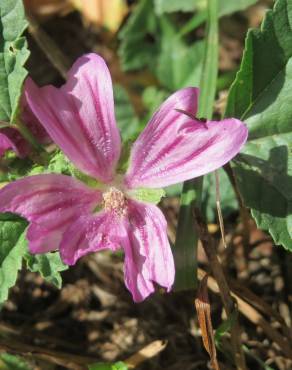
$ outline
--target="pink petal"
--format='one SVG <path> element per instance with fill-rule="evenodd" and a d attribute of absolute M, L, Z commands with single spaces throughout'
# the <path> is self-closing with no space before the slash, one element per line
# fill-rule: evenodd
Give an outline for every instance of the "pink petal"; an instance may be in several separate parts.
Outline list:
<path fill-rule="evenodd" d="M 29 227 L 27 235 L 29 242 L 29 248 L 32 253 L 42 253 L 59 248 L 58 247 L 64 232 L 80 215 L 91 213 L 100 201 L 102 197 L 100 192 L 89 188 L 79 181 L 69 176 L 50 174 L 26 177 L 11 183 L 0 190 L 0 212 L 11 212 L 16 213 L 24 217 L 31 223 Z"/>
<path fill-rule="evenodd" d="M 78 219 L 68 228 L 63 237 L 60 247 L 60 252 L 62 260 L 69 265 L 74 265 L 78 259 L 87 254 L 105 249 L 117 250 L 120 246 L 120 240 L 125 237 L 126 233 L 121 222 L 113 215 L 105 212 L 102 212 L 94 215 L 88 215 L 82 216 Z"/>
<path fill-rule="evenodd" d="M 232 118 L 219 121 L 209 121 L 205 123 L 191 117 L 195 115 L 197 107 L 198 90 L 194 88 L 185 88 L 172 95 L 162 104 L 161 108 L 157 111 L 132 147 L 129 170 L 126 175 L 125 183 L 129 188 L 144 187 L 154 188 L 166 186 L 206 174 L 224 165 L 238 153 L 246 140 L 248 132 L 246 126 L 240 121 Z"/>
<path fill-rule="evenodd" d="M 26 99 L 31 109 L 53 140 L 64 152 L 71 161 L 82 171 L 93 177 L 98 178 L 104 182 L 108 182 L 112 180 L 115 168 L 119 158 L 121 146 L 120 135 L 115 121 L 113 95 L 111 78 L 107 67 L 103 59 L 96 54 L 88 54 L 76 60 L 68 75 L 68 82 L 59 89 L 50 85 L 39 89 L 31 80 L 27 80 L 25 86 Z"/>
<path fill-rule="evenodd" d="M 123 245 L 125 253 L 125 282 L 127 287 L 131 292 L 135 302 L 139 302 L 143 300 L 155 291 L 154 282 L 164 287 L 169 291 L 173 285 L 175 273 L 173 258 L 167 235 L 167 224 L 164 216 L 157 206 L 134 201 L 129 201 L 129 222 L 127 227 L 128 231 L 128 241 Z"/>
<path fill-rule="evenodd" d="M 21 135 L 15 128 L 5 127 L 7 128 L 2 128 L 0 132 L 0 157 L 4 155 L 4 153 L 8 150 L 13 150 L 20 158 L 24 157 L 28 154 L 30 150 L 30 146 L 29 145 Z"/>

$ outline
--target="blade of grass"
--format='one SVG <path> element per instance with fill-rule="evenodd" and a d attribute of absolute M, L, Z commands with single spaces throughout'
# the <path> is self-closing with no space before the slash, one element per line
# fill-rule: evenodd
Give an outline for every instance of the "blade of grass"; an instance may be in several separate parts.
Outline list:
<path fill-rule="evenodd" d="M 176 240 L 173 250 L 175 259 L 176 273 L 175 290 L 182 290 L 195 288 L 197 284 L 197 257 L 196 259 L 197 249 L 198 237 L 194 231 L 194 223 L 193 214 L 195 208 L 200 208 L 203 181 L 203 177 L 190 180 L 184 183 L 182 192 Z M 207 20 L 206 47 L 200 86 L 201 94 L 199 104 L 199 117 L 212 118 L 213 106 L 215 97 L 218 69 L 218 0 L 208 0 Z"/>
<path fill-rule="evenodd" d="M 193 217 L 193 212 L 196 207 L 200 206 L 201 202 L 201 195 L 203 183 L 203 177 L 184 182 L 181 196 L 179 216 L 175 244 L 173 248 L 176 269 L 175 290 L 183 290 L 196 288 L 197 282 L 196 273 L 197 267 L 197 244 L 198 240 L 197 236 L 194 232 Z"/>
<path fill-rule="evenodd" d="M 218 70 L 218 0 L 208 0 L 207 19 L 207 41 L 204 58 L 204 66 L 202 71 L 201 82 L 200 86 L 201 90 L 199 105 L 199 111 L 198 113 L 199 117 L 203 117 L 208 119 L 212 119 L 214 101 L 215 99 L 216 89 Z"/>

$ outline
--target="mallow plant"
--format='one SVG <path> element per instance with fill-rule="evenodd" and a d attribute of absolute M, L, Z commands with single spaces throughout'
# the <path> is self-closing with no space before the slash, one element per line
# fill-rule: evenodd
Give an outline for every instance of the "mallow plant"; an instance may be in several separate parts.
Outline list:
<path fill-rule="evenodd" d="M 0 211 L 15 213 L 25 218 L 29 223 L 26 236 L 29 250 L 33 255 L 58 250 L 64 264 L 73 265 L 84 255 L 106 249 L 115 250 L 122 248 L 125 256 L 124 267 L 125 283 L 136 302 L 142 301 L 154 291 L 154 282 L 170 291 L 174 282 L 175 272 L 173 258 L 167 235 L 167 221 L 155 202 L 160 201 L 161 188 L 203 175 L 224 165 L 238 153 L 247 139 L 248 131 L 244 123 L 234 118 L 228 118 L 221 121 L 204 121 L 197 118 L 199 91 L 196 87 L 183 88 L 172 94 L 155 113 L 128 152 L 121 156 L 122 144 L 115 118 L 113 93 L 110 73 L 102 57 L 94 53 L 81 56 L 70 69 L 67 82 L 60 88 L 49 85 L 40 88 L 28 77 L 24 86 L 24 97 L 31 112 L 53 141 L 80 172 L 79 179 L 67 175 L 48 173 L 26 176 L 3 187 L 0 192 Z"/>

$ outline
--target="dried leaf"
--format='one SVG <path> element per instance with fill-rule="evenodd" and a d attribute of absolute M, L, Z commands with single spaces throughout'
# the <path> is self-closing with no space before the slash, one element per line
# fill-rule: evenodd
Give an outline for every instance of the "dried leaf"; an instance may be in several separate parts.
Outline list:
<path fill-rule="evenodd" d="M 219 365 L 217 360 L 217 356 L 213 330 L 211 318 L 211 308 L 208 296 L 207 281 L 208 283 L 208 275 L 206 274 L 202 280 L 198 292 L 198 296 L 195 300 L 195 305 L 198 317 L 198 319 L 202 334 L 202 338 L 204 346 L 210 357 L 211 363 L 214 370 L 220 370 Z"/>

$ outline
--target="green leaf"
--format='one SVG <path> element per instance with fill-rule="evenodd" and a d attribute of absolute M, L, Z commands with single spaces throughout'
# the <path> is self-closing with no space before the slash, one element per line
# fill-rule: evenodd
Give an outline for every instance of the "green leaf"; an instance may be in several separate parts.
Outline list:
<path fill-rule="evenodd" d="M 27 243 L 25 237 L 25 229 L 27 224 L 24 220 L 14 217 L 9 214 L 1 215 L 0 228 L 0 303 L 3 303 L 8 297 L 9 289 L 15 285 L 18 272 L 22 265 L 22 259 L 27 247 Z"/>
<path fill-rule="evenodd" d="M 126 24 L 121 31 L 119 35 L 121 42 L 119 50 L 119 55 L 121 59 L 122 66 L 125 71 L 139 69 L 146 66 L 151 66 L 153 62 L 153 57 L 158 53 L 158 45 L 154 41 L 157 34 L 157 20 L 153 11 L 153 4 L 152 0 L 141 0 L 136 6 L 133 12 L 129 18 Z"/>
<path fill-rule="evenodd" d="M 62 286 L 62 278 L 60 272 L 68 269 L 68 266 L 63 263 L 58 252 L 47 253 L 45 254 L 33 255 L 28 252 L 24 256 L 27 263 L 27 267 L 30 271 L 35 272 L 39 272 L 44 279 L 55 286 L 60 289 Z"/>
<path fill-rule="evenodd" d="M 238 11 L 243 10 L 252 5 L 256 3 L 259 0 L 235 0 L 237 1 L 231 0 L 219 0 L 219 15 L 221 16 L 233 13 Z"/>
<path fill-rule="evenodd" d="M 179 11 L 183 12 L 204 11 L 207 9 L 207 0 L 179 0 L 181 1 L 173 0 L 155 0 L 155 10 L 158 15 L 168 12 L 175 12 Z M 218 8 L 219 16 L 230 14 L 234 12 L 242 10 L 256 3 L 257 0 L 218 0 Z"/>
<path fill-rule="evenodd" d="M 6 353 L 2 353 L 0 356 L 0 368 L 4 370 L 32 370 L 32 367 L 28 365 L 28 363 L 18 356 Z M 4 364 L 5 366 L 3 369 L 1 365 L 1 360 Z"/>
<path fill-rule="evenodd" d="M 260 30 L 253 30 L 248 33 L 245 50 L 240 70 L 231 89 L 228 100 L 226 115 L 240 118 L 245 121 L 249 129 L 249 141 L 234 162 L 234 167 L 240 191 L 247 207 L 251 208 L 252 214 L 260 228 L 269 231 L 276 243 L 292 251 L 292 189 L 291 185 L 292 175 L 292 107 L 291 103 L 292 95 L 292 3 L 288 0 L 277 1 L 273 10 L 268 11 Z"/>
<path fill-rule="evenodd" d="M 169 95 L 169 93 L 165 90 L 159 89 L 155 86 L 147 86 L 143 91 L 142 99 L 145 107 L 148 111 L 147 116 L 149 120 L 153 114 L 166 99 Z"/>
<path fill-rule="evenodd" d="M 165 191 L 162 189 L 138 188 L 140 189 L 134 189 L 129 192 L 131 196 L 140 201 L 145 202 L 156 204 L 160 203 L 161 198 L 165 196 Z"/>
<path fill-rule="evenodd" d="M 193 11 L 197 9 L 198 3 L 199 2 L 197 1 L 202 2 L 202 0 L 179 0 L 181 1 L 173 0 L 155 0 L 154 2 L 155 10 L 156 14 L 160 15 L 167 12 L 174 12 L 178 11 L 187 12 Z"/>
<path fill-rule="evenodd" d="M 123 141 L 125 142 L 129 140 L 135 139 L 143 128 L 143 127 L 135 113 L 128 94 L 126 90 L 122 86 L 118 85 L 114 85 L 114 90 L 115 110 L 117 122 L 119 129 L 120 129 Z"/>
<path fill-rule="evenodd" d="M 202 64 L 204 55 L 205 45 L 205 41 L 200 41 L 190 46 L 185 43 L 182 38 L 176 37 L 177 33 L 176 27 L 163 17 L 160 22 L 162 30 L 161 51 L 158 58 L 156 72 L 157 77 L 162 84 L 164 86 L 173 91 L 188 86 L 199 86 L 202 69 Z"/>
<path fill-rule="evenodd" d="M 217 220 L 216 195 L 216 189 L 215 174 L 211 173 L 204 176 L 204 180 L 202 194 L 202 211 L 209 223 Z M 223 217 L 227 217 L 233 212 L 237 210 L 238 206 L 235 194 L 232 186 L 229 181 L 228 177 L 223 169 L 219 169 L 218 171 L 220 186 L 220 203 Z M 182 193 L 182 183 L 173 185 L 164 189 L 167 197 L 171 197 L 178 196 Z"/>
<path fill-rule="evenodd" d="M 201 206 L 201 196 L 203 181 L 203 177 L 190 180 L 184 182 L 180 202 L 180 206 L 177 231 L 175 243 L 173 247 L 173 251 L 174 257 L 176 274 L 175 279 L 175 285 L 174 287 L 176 291 L 196 288 L 197 282 L 197 248 L 198 238 L 194 228 L 194 222 L 193 213 L 195 208 Z"/>
<path fill-rule="evenodd" d="M 128 366 L 123 362 L 118 362 L 113 364 L 99 363 L 89 365 L 88 368 L 90 370 L 128 370 Z"/>
<path fill-rule="evenodd" d="M 23 67 L 29 55 L 25 38 L 21 36 L 27 25 L 25 18 L 23 5 L 21 0 L 1 0 L 0 5 L 0 120 L 8 122 L 14 122 L 16 118 L 19 101 L 21 96 L 22 86 L 27 73 L 26 69 Z"/>
<path fill-rule="evenodd" d="M 213 222 L 217 219 L 216 196 L 216 185 L 215 176 L 214 172 L 204 176 L 204 181 L 202 195 L 202 210 L 205 215 L 208 222 Z M 218 171 L 220 187 L 220 204 L 223 216 L 226 217 L 236 210 L 238 209 L 236 197 L 232 186 L 228 178 L 228 177 L 223 169 L 219 169 Z"/>
<path fill-rule="evenodd" d="M 43 166 L 35 166 L 29 175 L 46 172 L 47 171 L 51 173 L 58 173 L 75 177 L 86 184 L 91 187 L 99 187 L 102 185 L 96 179 L 89 176 L 83 173 L 74 166 L 67 158 L 61 150 L 57 150 L 51 157 L 47 168 Z"/>
<path fill-rule="evenodd" d="M 57 150 L 52 156 L 49 163 L 48 167 L 48 171 L 54 173 L 58 173 L 63 174 L 70 175 L 72 171 L 72 166 L 70 162 L 61 150 Z M 40 172 L 44 172 L 45 168 L 42 169 L 40 165 L 39 168 Z"/>

